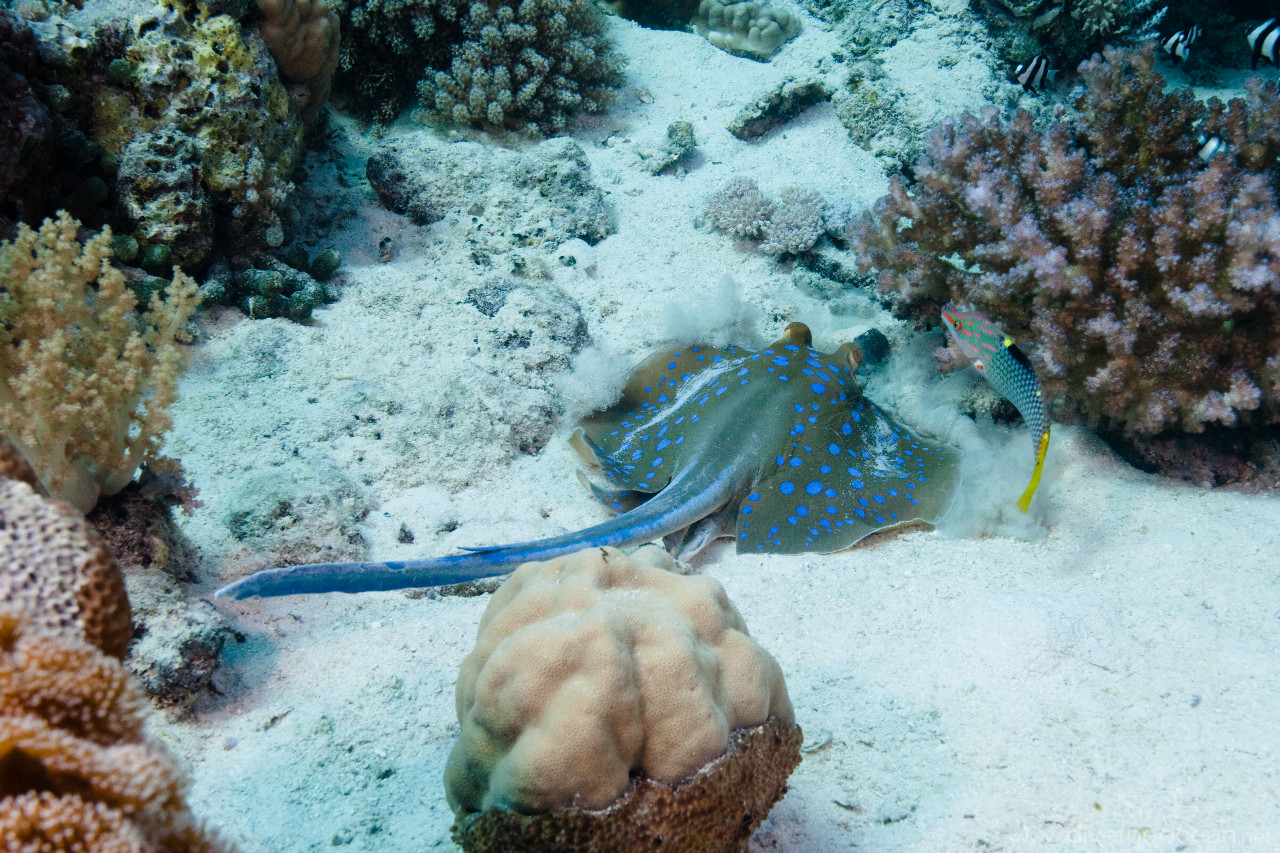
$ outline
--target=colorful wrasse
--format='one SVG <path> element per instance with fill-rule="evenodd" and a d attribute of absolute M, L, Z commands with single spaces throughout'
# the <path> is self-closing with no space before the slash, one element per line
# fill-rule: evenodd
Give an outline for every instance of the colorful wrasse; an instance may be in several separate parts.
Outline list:
<path fill-rule="evenodd" d="M 941 312 L 943 323 L 960 348 L 996 390 L 1016 407 L 1028 425 L 1035 448 L 1034 470 L 1029 484 L 1017 504 L 1022 513 L 1027 513 L 1032 498 L 1039 484 L 1048 447 L 1050 434 L 1039 382 L 1026 355 L 1005 333 L 988 318 L 978 313 Z"/>

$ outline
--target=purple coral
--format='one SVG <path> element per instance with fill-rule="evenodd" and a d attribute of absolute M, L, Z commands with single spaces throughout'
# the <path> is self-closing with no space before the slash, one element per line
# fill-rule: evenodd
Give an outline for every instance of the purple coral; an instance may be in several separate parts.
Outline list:
<path fill-rule="evenodd" d="M 912 186 L 894 178 L 888 195 L 852 229 L 861 269 L 878 269 L 881 289 L 900 294 L 899 313 L 935 324 L 940 307 L 951 304 L 987 313 L 1027 347 L 1047 393 L 1061 414 L 1074 413 L 1130 435 L 1152 435 L 1171 428 L 1200 433 L 1207 422 L 1267 424 L 1280 420 L 1280 214 L 1276 199 L 1280 86 L 1252 79 L 1244 99 L 1203 104 L 1187 91 L 1166 93 L 1149 45 L 1139 52 L 1110 48 L 1081 65 L 1076 118 L 1039 130 L 1023 110 L 1004 123 L 993 110 L 944 122 L 932 132 Z M 1225 150 L 1202 161 L 1200 134 L 1225 141 Z"/>

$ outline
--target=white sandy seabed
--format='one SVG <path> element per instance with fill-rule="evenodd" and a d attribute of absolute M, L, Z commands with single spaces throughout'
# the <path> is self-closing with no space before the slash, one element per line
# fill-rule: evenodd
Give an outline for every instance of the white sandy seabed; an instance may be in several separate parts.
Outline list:
<path fill-rule="evenodd" d="M 536 538 L 582 527 L 603 517 L 573 477 L 574 459 L 565 446 L 573 410 L 608 401 L 628 366 L 648 351 L 697 334 L 763 344 L 793 318 L 808 321 L 824 351 L 876 324 L 903 346 L 870 393 L 908 422 L 963 446 L 968 459 L 958 507 L 941 529 L 882 537 L 835 556 L 737 556 L 726 543 L 701 554 L 693 568 L 721 581 L 758 641 L 780 660 L 809 750 L 751 850 L 1263 850 L 1280 848 L 1280 501 L 1201 489 L 1133 472 L 1086 431 L 1057 427 L 1045 480 L 1028 518 L 1012 508 L 1031 466 L 1027 435 L 962 418 L 952 401 L 974 378 L 932 373 L 933 336 L 915 340 L 863 295 L 824 300 L 806 285 L 813 277 L 694 226 L 705 197 L 736 175 L 754 176 L 767 194 L 797 183 L 862 209 L 884 191 L 884 175 L 823 104 L 763 138 L 741 143 L 723 129 L 748 96 L 789 74 L 819 72 L 835 41 L 811 18 L 802 36 L 769 65 L 727 56 L 694 36 L 611 24 L 631 62 L 622 104 L 577 136 L 619 222 L 573 269 L 551 262 L 553 281 L 580 304 L 595 346 L 557 380 L 567 413 L 549 444 L 535 455 L 500 453 L 481 442 L 501 395 L 441 423 L 431 402 L 449 393 L 465 403 L 489 321 L 462 300 L 484 277 L 471 262 L 458 216 L 421 229 L 367 201 L 334 237 L 344 256 L 345 295 L 306 326 L 223 316 L 196 350 L 169 449 L 183 459 L 206 504 L 184 526 L 204 554 L 211 583 L 245 570 L 224 557 L 253 547 L 231 539 L 226 519 L 260 473 L 323 460 L 314 477 L 349 476 L 375 506 L 360 528 L 375 560 L 448 553 L 460 545 Z M 388 593 L 285 598 L 220 605 L 243 642 L 228 642 L 219 696 L 184 721 L 157 721 L 157 729 L 192 763 L 194 809 L 248 851 L 452 849 L 441 772 L 457 730 L 452 689 L 487 598 L 420 598 Z M 639 167 L 634 147 L 659 140 L 674 119 L 693 122 L 701 150 L 686 174 L 651 176 Z M 893 50 L 922 74 L 939 73 L 935 46 L 903 44 Z M 345 428 L 370 400 L 383 401 L 375 430 Z M 377 263 L 377 242 L 390 235 L 400 250 L 391 263 Z M 345 169 L 364 171 L 352 134 Z M 401 523 L 416 532 L 413 545 L 395 541 Z M 956 78 L 941 76 L 935 89 L 949 96 Z"/>

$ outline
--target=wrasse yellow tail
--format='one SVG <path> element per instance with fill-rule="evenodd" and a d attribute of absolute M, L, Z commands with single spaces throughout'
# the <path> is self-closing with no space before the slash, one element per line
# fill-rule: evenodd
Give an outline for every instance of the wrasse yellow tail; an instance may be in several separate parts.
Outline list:
<path fill-rule="evenodd" d="M 1023 514 L 1027 514 L 1033 496 L 1039 485 L 1042 473 L 1044 460 L 1047 454 L 1049 443 L 1049 432 L 1047 425 L 1039 442 L 1033 473 L 1030 482 L 1022 495 L 1017 502 L 1017 506 Z"/>
<path fill-rule="evenodd" d="M 1042 394 L 1037 378 L 1025 353 L 997 326 L 982 314 L 942 312 L 942 320 L 951 336 L 978 371 L 982 373 L 996 390 L 1016 407 L 1026 421 L 1034 443 L 1035 461 L 1032 477 L 1026 489 L 1017 502 L 1018 509 L 1025 514 L 1039 485 L 1050 439 L 1049 426 L 1045 413 Z"/>

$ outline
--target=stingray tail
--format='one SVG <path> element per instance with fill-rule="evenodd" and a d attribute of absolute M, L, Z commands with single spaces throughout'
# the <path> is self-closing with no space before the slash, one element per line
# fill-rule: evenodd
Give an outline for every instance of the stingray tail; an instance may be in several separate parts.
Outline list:
<path fill-rule="evenodd" d="M 215 593 L 215 597 L 241 599 L 253 596 L 272 596 L 315 593 L 384 591 L 455 584 L 501 575 L 524 562 L 550 559 L 592 547 L 612 546 L 622 548 L 651 541 L 688 526 L 715 511 L 729 499 L 733 488 L 726 478 L 718 478 L 692 495 L 673 481 L 663 492 L 634 510 L 580 531 L 536 541 L 495 547 L 431 559 L 388 562 L 327 563 L 277 568 L 261 571 L 224 586 Z"/>

